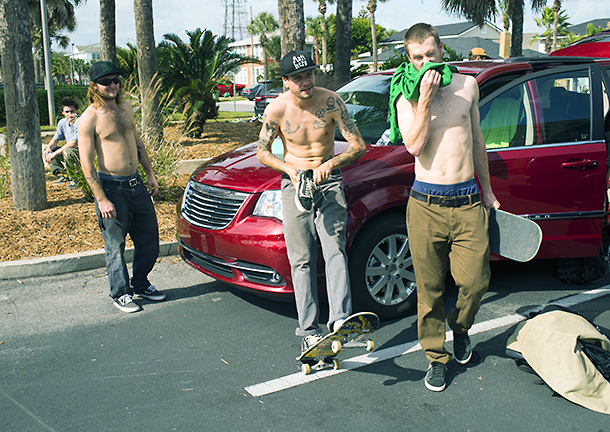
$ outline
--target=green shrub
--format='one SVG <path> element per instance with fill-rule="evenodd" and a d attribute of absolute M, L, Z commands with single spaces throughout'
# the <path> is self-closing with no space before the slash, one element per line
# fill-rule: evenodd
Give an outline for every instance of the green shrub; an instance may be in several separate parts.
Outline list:
<path fill-rule="evenodd" d="M 59 104 L 62 98 L 66 96 L 70 96 L 76 100 L 81 104 L 80 111 L 84 110 L 86 102 L 87 86 L 77 85 L 55 85 L 53 99 L 54 99 L 56 115 L 57 120 L 63 117 L 59 109 Z M 49 123 L 47 91 L 44 89 L 36 89 L 40 123 L 42 125 L 48 125 Z M 6 115 L 4 95 L 4 90 L 0 90 L 0 123 L 4 124 L 6 121 Z"/>

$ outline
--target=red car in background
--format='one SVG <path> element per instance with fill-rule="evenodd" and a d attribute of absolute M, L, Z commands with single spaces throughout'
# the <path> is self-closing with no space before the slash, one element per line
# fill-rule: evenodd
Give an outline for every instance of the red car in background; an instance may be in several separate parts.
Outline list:
<path fill-rule="evenodd" d="M 556 57 L 525 60 L 487 61 L 453 63 L 463 73 L 475 76 L 480 88 L 481 129 L 486 140 L 492 187 L 503 209 L 532 219 L 542 227 L 543 239 L 537 258 L 576 262 L 584 258 L 601 262 L 602 234 L 607 226 L 607 143 L 604 135 L 610 132 L 609 115 L 610 60 Z M 376 312 L 383 320 L 407 314 L 416 304 L 416 284 L 411 261 L 405 219 L 405 209 L 414 175 L 414 159 L 401 143 L 389 143 L 387 116 L 391 70 L 358 77 L 336 91 L 345 102 L 367 145 L 367 154 L 356 163 L 342 170 L 348 209 L 347 247 L 351 285 L 355 309 Z M 179 211 L 179 237 L 181 254 L 187 263 L 208 275 L 248 291 L 277 298 L 290 299 L 294 296 L 283 234 L 279 173 L 260 164 L 256 157 L 256 142 L 215 158 L 196 170 L 188 183 Z M 577 266 L 560 267 L 560 278 L 577 283 L 586 270 Z M 348 145 L 337 131 L 336 152 L 342 152 Z M 282 145 L 274 143 L 273 152 L 282 157 Z M 323 263 L 321 259 L 319 285 L 324 288 Z"/>
<path fill-rule="evenodd" d="M 585 37 L 561 49 L 556 50 L 548 55 L 552 56 L 578 56 L 587 57 L 610 58 L 610 29 L 597 34 Z"/>
<path fill-rule="evenodd" d="M 234 83 L 230 81 L 223 81 L 223 83 L 218 83 L 217 88 L 220 97 L 227 96 L 234 96 L 234 89 L 236 94 L 240 94 L 242 90 L 246 87 L 244 84 L 240 84 Z"/>

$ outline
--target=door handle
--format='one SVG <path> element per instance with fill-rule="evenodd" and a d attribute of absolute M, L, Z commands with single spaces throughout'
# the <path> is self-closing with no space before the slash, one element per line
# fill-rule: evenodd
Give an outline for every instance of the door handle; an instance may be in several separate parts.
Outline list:
<path fill-rule="evenodd" d="M 575 170 L 581 170 L 594 169 L 599 167 L 599 161 L 595 160 L 579 160 L 573 161 L 565 162 L 561 164 L 562 168 L 570 169 Z"/>

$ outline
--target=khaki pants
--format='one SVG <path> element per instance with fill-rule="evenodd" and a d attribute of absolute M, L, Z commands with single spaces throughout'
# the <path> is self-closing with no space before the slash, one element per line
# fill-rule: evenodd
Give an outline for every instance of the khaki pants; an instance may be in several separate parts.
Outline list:
<path fill-rule="evenodd" d="M 481 298 L 487 290 L 491 275 L 489 265 L 488 213 L 481 202 L 454 208 L 425 203 L 411 198 L 407 206 L 407 226 L 410 248 L 416 275 L 418 299 L 418 333 L 420 343 L 429 361 L 437 361 L 446 364 L 451 358 L 451 354 L 444 348 L 445 336 L 445 315 L 443 299 L 447 261 L 449 256 L 450 270 L 459 290 L 456 306 L 447 316 L 447 323 L 454 332 L 461 334 L 466 333 L 473 323 L 480 306 Z"/>

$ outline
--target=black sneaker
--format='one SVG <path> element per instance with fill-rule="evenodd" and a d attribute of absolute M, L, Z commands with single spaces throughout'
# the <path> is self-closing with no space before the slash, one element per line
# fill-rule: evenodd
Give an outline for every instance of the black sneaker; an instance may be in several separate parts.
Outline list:
<path fill-rule="evenodd" d="M 446 387 L 446 383 L 445 379 L 447 368 L 445 364 L 438 362 L 432 362 L 429 366 L 428 370 L 425 377 L 425 385 L 429 390 L 438 392 L 443 391 Z"/>
<path fill-rule="evenodd" d="M 297 189 L 295 195 L 295 202 L 296 206 L 301 212 L 305 212 L 309 213 L 313 206 L 313 195 L 314 191 L 317 187 L 312 178 L 313 174 L 313 170 L 307 170 L 299 173 L 299 181 L 297 185 Z"/>
<path fill-rule="evenodd" d="M 467 333 L 463 334 L 456 334 L 455 331 L 453 335 L 454 339 L 453 343 L 454 351 L 454 356 L 456 361 L 461 364 L 465 364 L 469 362 L 472 356 L 472 349 L 470 339 Z"/>
<path fill-rule="evenodd" d="M 141 292 L 135 293 L 139 296 L 150 300 L 157 301 L 161 301 L 166 299 L 166 294 L 158 290 L 152 285 L 151 285 L 143 291 Z"/>
<path fill-rule="evenodd" d="M 308 350 L 313 346 L 319 341 L 323 338 L 321 334 L 316 334 L 314 335 L 309 335 L 304 337 L 301 344 L 301 354 Z"/>

